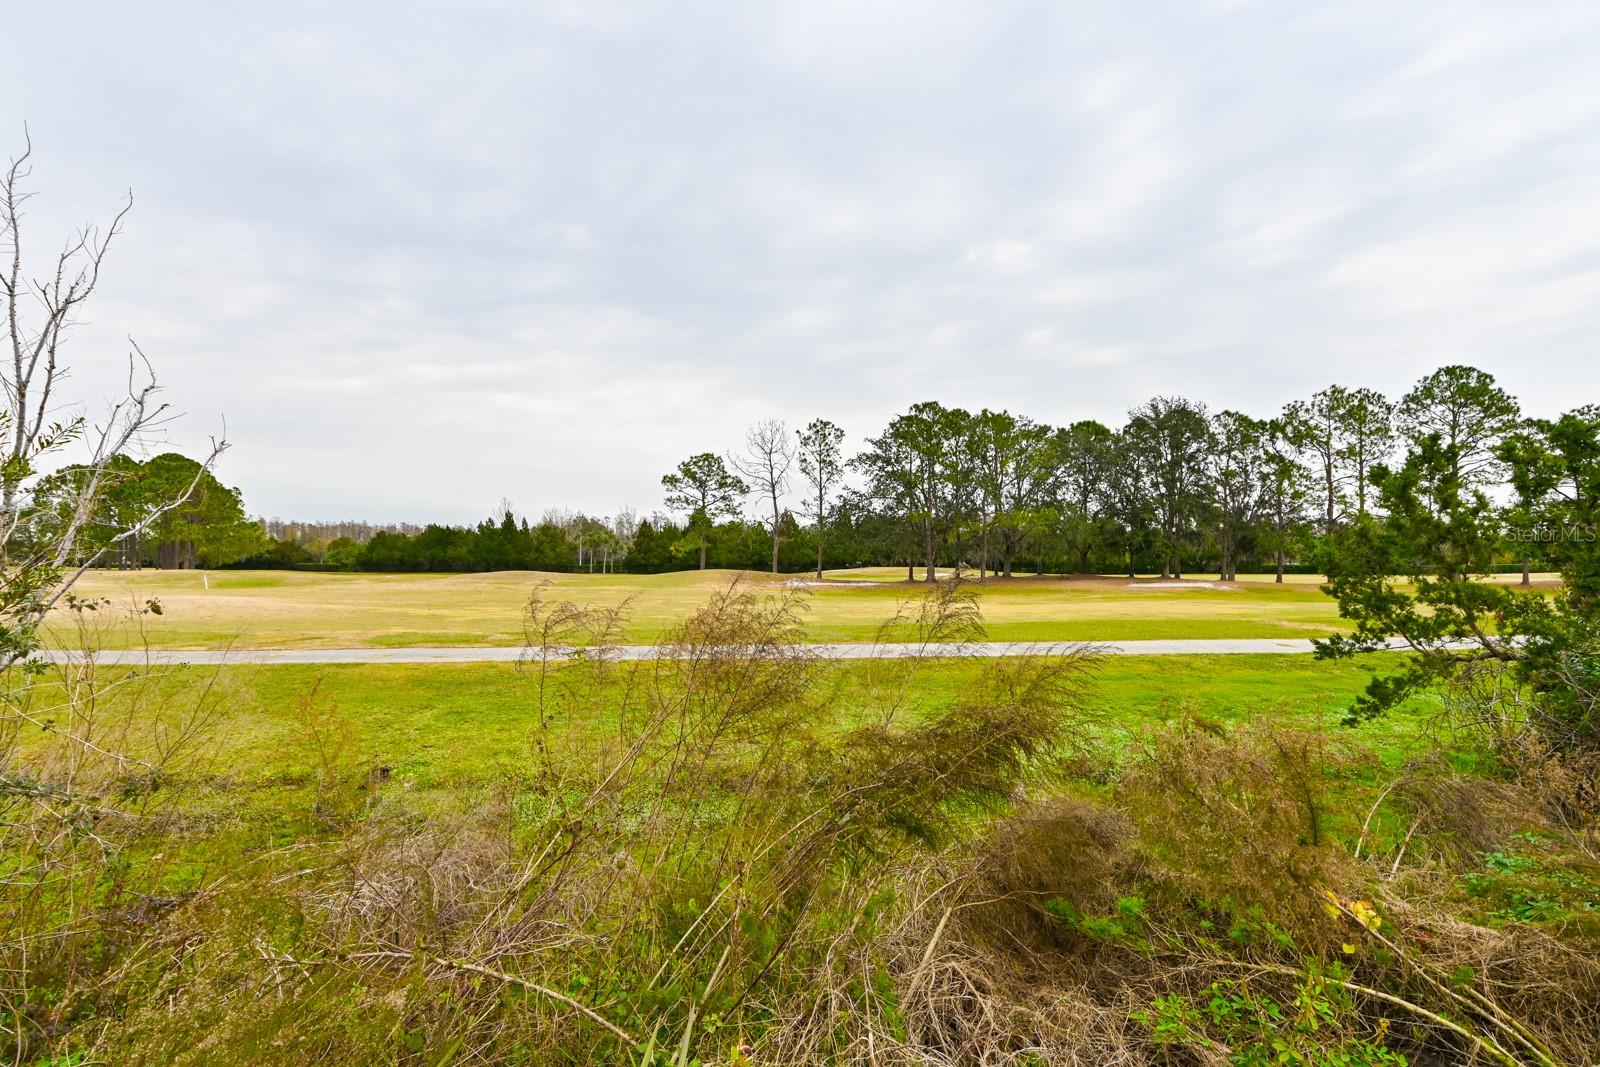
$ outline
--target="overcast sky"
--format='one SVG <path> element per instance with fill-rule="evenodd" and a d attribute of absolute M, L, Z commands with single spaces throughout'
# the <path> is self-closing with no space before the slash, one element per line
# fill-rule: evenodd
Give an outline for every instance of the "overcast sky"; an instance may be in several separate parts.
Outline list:
<path fill-rule="evenodd" d="M 1177 4 L 805 3 L 228 3 L 12 4 L 0 80 L 0 157 L 16 153 L 27 121 L 36 144 L 31 242 L 51 247 L 76 223 L 108 216 L 129 185 L 138 202 L 73 355 L 78 396 L 109 396 L 130 334 L 154 360 L 183 419 L 172 443 L 192 451 L 225 419 L 232 445 L 220 472 L 255 512 L 292 518 L 473 521 L 508 496 L 520 510 L 657 508 L 660 475 L 688 453 L 731 449 L 754 419 L 831 417 L 857 442 L 916 400 L 1008 408 L 1055 424 L 1090 417 L 1112 422 L 1155 392 L 1263 414 L 1334 381 L 1397 394 L 1442 362 L 1487 368 L 1539 414 L 1600 397 L 1600 4 L 1192 3 Z"/>

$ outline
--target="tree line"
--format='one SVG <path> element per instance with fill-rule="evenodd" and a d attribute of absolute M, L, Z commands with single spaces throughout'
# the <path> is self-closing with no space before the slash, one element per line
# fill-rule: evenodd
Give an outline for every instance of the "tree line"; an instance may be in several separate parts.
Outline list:
<path fill-rule="evenodd" d="M 1476 486 L 1507 478 L 1492 450 L 1525 424 L 1517 402 L 1482 370 L 1453 364 L 1426 376 L 1396 402 L 1369 388 L 1328 387 L 1265 418 L 1162 395 L 1134 408 L 1119 428 L 1088 420 L 1057 427 L 1005 411 L 963 409 L 926 401 L 897 416 L 855 456 L 845 457 L 840 428 L 818 419 L 791 436 L 771 420 L 751 429 L 744 449 L 724 458 L 709 452 L 692 456 L 663 478 L 668 507 L 682 520 L 683 541 L 704 564 L 720 523 L 740 521 L 741 502 L 752 499 L 770 542 L 772 570 L 784 569 L 785 546 L 799 540 L 815 553 L 815 570 L 843 562 L 899 563 L 931 580 L 942 566 L 1010 577 L 1022 560 L 1038 573 L 1149 572 L 1174 578 L 1199 569 L 1232 579 L 1242 570 L 1286 571 L 1313 567 L 1319 544 L 1344 526 L 1379 513 L 1372 477 L 1387 461 L 1436 434 L 1460 454 L 1464 473 Z M 792 510 L 779 503 L 793 489 L 800 499 Z"/>
<path fill-rule="evenodd" d="M 221 484 L 207 464 L 170 451 L 141 461 L 127 454 L 114 455 L 97 465 L 72 464 L 41 478 L 33 490 L 34 536 L 46 541 L 75 520 L 85 497 L 92 493 L 95 499 L 91 514 L 76 539 L 74 557 L 122 568 L 149 566 L 173 569 L 226 565 L 267 551 L 272 545 L 258 522 L 247 517 L 239 489 Z"/>
<path fill-rule="evenodd" d="M 509 504 L 476 526 L 364 530 L 329 538 L 281 536 L 239 564 L 388 571 L 468 571 L 519 569 L 642 573 L 712 567 L 794 572 L 860 565 L 899 565 L 930 579 L 942 568 L 961 568 L 979 576 L 1033 573 L 1154 573 L 1168 578 L 1203 570 L 1231 579 L 1242 571 L 1316 570 L 1318 549 L 1334 532 L 1384 512 L 1373 484 L 1374 473 L 1435 435 L 1457 455 L 1463 479 L 1502 498 L 1513 492 L 1496 448 L 1528 425 L 1517 401 L 1481 369 L 1452 364 L 1438 369 L 1393 401 L 1373 389 L 1333 385 L 1263 418 L 1175 396 L 1157 396 L 1134 408 L 1119 427 L 1088 420 L 1057 427 L 1006 411 L 970 410 L 931 402 L 913 404 L 851 455 L 842 428 L 823 418 L 794 431 L 775 419 L 757 422 L 736 451 L 692 454 L 662 478 L 665 509 L 641 519 L 629 510 L 614 518 L 551 513 L 535 523 L 516 516 Z M 1500 565 L 1538 564 L 1542 554 L 1537 539 L 1526 539 Z"/>

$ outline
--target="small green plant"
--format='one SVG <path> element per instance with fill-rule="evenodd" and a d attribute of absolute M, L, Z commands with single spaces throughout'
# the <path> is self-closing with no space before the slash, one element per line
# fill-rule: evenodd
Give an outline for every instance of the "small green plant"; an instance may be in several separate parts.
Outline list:
<path fill-rule="evenodd" d="M 1290 998 L 1282 1000 L 1254 988 L 1246 981 L 1213 982 L 1202 996 L 1193 999 L 1174 992 L 1154 999 L 1149 1010 L 1136 1015 L 1157 1045 L 1200 1049 L 1225 1055 L 1228 1063 L 1243 1067 L 1404 1067 L 1408 1062 L 1404 1055 L 1386 1047 L 1387 1023 L 1380 1019 L 1375 1033 L 1360 1033 L 1365 1024 L 1348 995 L 1338 987 L 1308 973 Z"/>
<path fill-rule="evenodd" d="M 1457 882 L 1467 898 L 1479 903 L 1486 918 L 1495 923 L 1557 923 L 1600 913 L 1600 887 L 1587 872 L 1520 850 L 1497 850 L 1482 855 L 1483 870 L 1463 872 Z M 1538 839 L 1523 836 L 1524 848 L 1531 849 L 1538 845 Z"/>

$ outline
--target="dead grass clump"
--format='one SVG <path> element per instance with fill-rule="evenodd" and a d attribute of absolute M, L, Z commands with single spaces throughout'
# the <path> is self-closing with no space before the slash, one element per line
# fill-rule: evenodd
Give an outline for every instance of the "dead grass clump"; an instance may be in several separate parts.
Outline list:
<path fill-rule="evenodd" d="M 1357 881 L 1356 869 L 1335 831 L 1341 816 L 1330 797 L 1330 774 L 1356 757 L 1325 734 L 1256 726 L 1231 732 L 1209 731 L 1190 722 L 1148 736 L 1116 791 L 1117 802 L 1137 828 L 1141 850 L 1160 868 L 1160 881 L 1237 919 L 1262 918 L 1281 927 L 1312 933 L 1327 925 L 1317 897 L 1324 888 L 1349 886 Z"/>
<path fill-rule="evenodd" d="M 950 1065 L 1149 1064 L 1144 1028 L 1131 1017 L 1145 1002 L 1129 987 L 1109 993 L 1080 980 L 1093 972 L 1087 962 L 1062 953 L 1029 922 L 1031 892 L 1021 900 L 988 896 L 995 859 L 1010 855 L 1029 831 L 1019 825 L 973 853 L 964 847 L 941 856 L 923 857 L 897 873 L 894 893 L 876 921 L 835 942 L 821 967 L 798 973 L 764 1009 L 773 1021 L 754 1041 L 754 1063 L 824 1063 Z M 1044 820 L 1075 818 L 1062 811 Z"/>
<path fill-rule="evenodd" d="M 1064 976 L 1042 981 L 1028 969 L 1008 967 L 1006 957 L 956 941 L 923 961 L 901 987 L 899 1001 L 908 1045 L 920 1053 L 925 1063 L 976 1065 L 1029 1064 L 1102 1065 L 1151 1063 L 1145 1033 L 1132 1017 L 1140 1005 L 1130 996 L 1109 1001 Z"/>
<path fill-rule="evenodd" d="M 964 939 L 989 950 L 1013 954 L 1025 960 L 1039 955 L 1039 968 L 1060 971 L 1062 955 L 1094 948 L 1061 921 L 1062 914 L 1094 915 L 1114 913 L 1117 899 L 1140 881 L 1142 861 L 1132 847 L 1135 830 L 1125 815 L 1114 809 L 1069 795 L 1036 803 L 998 822 L 974 844 L 955 916 Z"/>
<path fill-rule="evenodd" d="M 318 880 L 306 901 L 325 921 L 325 935 L 335 943 L 381 943 L 387 945 L 428 946 L 434 951 L 450 953 L 464 946 L 482 913 L 482 898 L 512 883 L 515 859 L 505 811 L 488 808 L 466 814 L 436 815 L 421 827 L 408 820 L 379 816 L 371 819 L 339 846 L 325 875 Z"/>
<path fill-rule="evenodd" d="M 1375 975 L 1369 980 L 1427 1003 L 1436 1003 L 1461 1018 L 1472 1019 L 1509 1048 L 1539 1064 L 1539 1054 L 1510 1034 L 1521 1029 L 1552 1063 L 1585 1064 L 1595 1050 L 1595 1035 L 1600 1034 L 1600 955 L 1536 927 L 1520 923 L 1491 928 L 1458 919 L 1434 903 L 1413 901 L 1386 887 L 1376 898 L 1384 923 L 1370 934 L 1378 950 L 1363 957 Z"/>
<path fill-rule="evenodd" d="M 1393 878 L 1406 864 L 1414 867 L 1436 863 L 1448 869 L 1470 864 L 1478 855 L 1501 847 L 1512 834 L 1529 826 L 1532 804 L 1526 787 L 1456 772 L 1440 754 L 1433 753 L 1410 760 L 1382 791 L 1365 819 L 1357 846 L 1357 854 L 1366 857 Z"/>
<path fill-rule="evenodd" d="M 1055 1063 L 1107 1064 L 1144 1062 L 1144 1033 L 1130 1016 L 1142 1004 L 1129 977 L 1146 968 L 1119 945 L 1088 939 L 1063 916 L 1116 914 L 1117 901 L 1142 881 L 1141 862 L 1133 850 L 1134 828 L 1119 811 L 1087 800 L 1066 796 L 1040 801 L 1002 819 L 961 854 L 941 893 L 894 931 L 898 999 L 907 1040 L 936 1062 L 967 1064 Z"/>
<path fill-rule="evenodd" d="M 1595 742 L 1600 702 L 1600 659 L 1592 651 L 1569 653 L 1540 685 L 1531 686 L 1512 666 L 1495 662 L 1475 663 L 1452 678 L 1445 690 L 1444 727 L 1457 735 L 1471 737 L 1501 763 L 1508 776 L 1531 791 L 1547 819 L 1567 831 L 1575 844 L 1593 857 L 1600 854 L 1600 749 Z"/>
<path fill-rule="evenodd" d="M 1501 751 L 1517 782 L 1532 798 L 1531 807 L 1541 812 L 1550 825 L 1560 829 L 1571 843 L 1595 862 L 1600 862 L 1600 751 L 1556 751 L 1530 735 L 1523 737 L 1519 745 Z"/>

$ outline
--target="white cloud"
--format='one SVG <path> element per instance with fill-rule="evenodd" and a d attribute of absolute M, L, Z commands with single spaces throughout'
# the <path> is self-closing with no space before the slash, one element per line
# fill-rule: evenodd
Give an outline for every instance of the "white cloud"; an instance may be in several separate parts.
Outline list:
<path fill-rule="evenodd" d="M 481 2 L 451 6 L 176 4 L 150 9 L 33 5 L 14 22 L 30 45 L 0 69 L 0 99 L 31 124 L 38 148 L 35 242 L 47 245 L 133 184 L 141 197 L 91 320 L 73 348 L 87 398 L 113 390 L 131 332 L 159 363 L 175 406 L 190 413 L 174 440 L 191 447 L 225 415 L 235 444 L 223 471 L 258 509 L 283 515 L 472 520 L 508 495 L 525 508 L 654 506 L 660 473 L 688 452 L 731 448 L 754 418 L 835 418 L 859 440 L 917 399 L 1011 408 L 1047 420 L 1112 420 L 1152 393 L 1187 392 L 1215 406 L 1264 411 L 1336 379 L 1397 392 L 1442 361 L 1477 361 L 1543 411 L 1596 398 L 1600 235 L 1600 9 L 1566 4 L 1527 14 L 1488 2 L 1402 10 L 1374 2 L 1296 8 L 1250 3 L 1131 7 L 941 3 L 718 5 Z"/>

